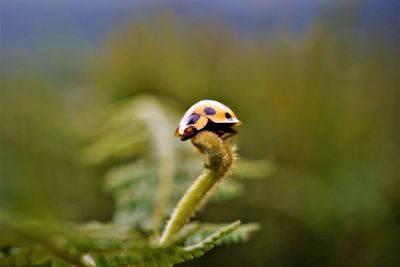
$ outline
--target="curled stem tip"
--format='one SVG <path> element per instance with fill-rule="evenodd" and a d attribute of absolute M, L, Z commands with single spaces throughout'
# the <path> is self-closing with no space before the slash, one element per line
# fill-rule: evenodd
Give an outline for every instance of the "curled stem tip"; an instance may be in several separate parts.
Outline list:
<path fill-rule="evenodd" d="M 180 231 L 194 213 L 204 202 L 209 193 L 219 181 L 230 176 L 236 156 L 235 153 L 235 146 L 228 140 L 222 139 L 212 132 L 206 131 L 200 132 L 191 139 L 193 145 L 206 155 L 204 162 L 205 170 L 188 189 L 178 203 L 162 234 L 159 244 L 162 245 L 168 243 L 175 234 Z"/>

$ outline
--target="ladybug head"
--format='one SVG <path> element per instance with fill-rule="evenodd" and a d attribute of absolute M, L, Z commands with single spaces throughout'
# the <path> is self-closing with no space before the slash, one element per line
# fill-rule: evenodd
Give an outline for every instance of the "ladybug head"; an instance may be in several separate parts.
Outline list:
<path fill-rule="evenodd" d="M 194 113 L 191 114 L 183 117 L 179 124 L 178 128 L 176 130 L 175 134 L 183 141 L 189 139 L 195 135 L 195 134 L 206 126 L 208 122 L 207 118 L 201 115 Z"/>
<path fill-rule="evenodd" d="M 183 131 L 179 129 L 179 126 L 176 130 L 175 135 L 179 137 L 181 141 L 184 141 L 189 139 L 195 135 L 198 131 L 193 125 L 189 125 L 184 128 Z"/>
<path fill-rule="evenodd" d="M 184 130 L 184 134 L 180 137 L 182 141 L 189 139 L 195 135 L 198 131 L 194 126 L 187 126 Z"/>

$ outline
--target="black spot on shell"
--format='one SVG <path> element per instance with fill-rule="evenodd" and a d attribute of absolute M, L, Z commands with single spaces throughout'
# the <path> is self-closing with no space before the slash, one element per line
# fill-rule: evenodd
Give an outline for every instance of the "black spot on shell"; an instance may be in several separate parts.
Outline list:
<path fill-rule="evenodd" d="M 229 114 L 231 113 L 225 112 L 225 116 L 228 120 L 232 120 L 232 116 Z"/>
<path fill-rule="evenodd" d="M 186 123 L 187 125 L 194 124 L 199 120 L 200 116 L 199 114 L 194 113 L 188 117 Z"/>
<path fill-rule="evenodd" d="M 204 107 L 204 111 L 206 115 L 212 115 L 216 114 L 216 112 L 214 108 L 210 107 L 206 107 L 205 109 Z"/>

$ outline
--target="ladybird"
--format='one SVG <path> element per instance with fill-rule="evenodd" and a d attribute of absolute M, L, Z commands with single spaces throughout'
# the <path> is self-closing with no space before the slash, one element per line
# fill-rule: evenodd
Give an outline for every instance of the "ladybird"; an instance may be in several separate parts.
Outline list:
<path fill-rule="evenodd" d="M 237 133 L 233 126 L 239 126 L 241 123 L 231 109 L 227 106 L 217 101 L 211 100 L 201 100 L 190 107 L 186 112 L 180 121 L 175 133 L 182 141 L 189 139 L 196 135 L 200 130 L 209 130 L 224 138 L 231 136 Z"/>

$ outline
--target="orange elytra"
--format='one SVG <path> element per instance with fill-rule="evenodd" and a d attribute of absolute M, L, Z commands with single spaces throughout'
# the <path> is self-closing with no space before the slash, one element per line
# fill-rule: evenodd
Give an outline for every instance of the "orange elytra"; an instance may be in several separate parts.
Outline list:
<path fill-rule="evenodd" d="M 233 111 L 227 106 L 215 100 L 201 100 L 190 107 L 186 112 L 180 121 L 175 133 L 182 141 L 192 138 L 195 135 L 202 130 L 209 130 L 224 138 L 231 136 L 238 132 L 232 126 L 239 126 L 241 123 Z"/>

